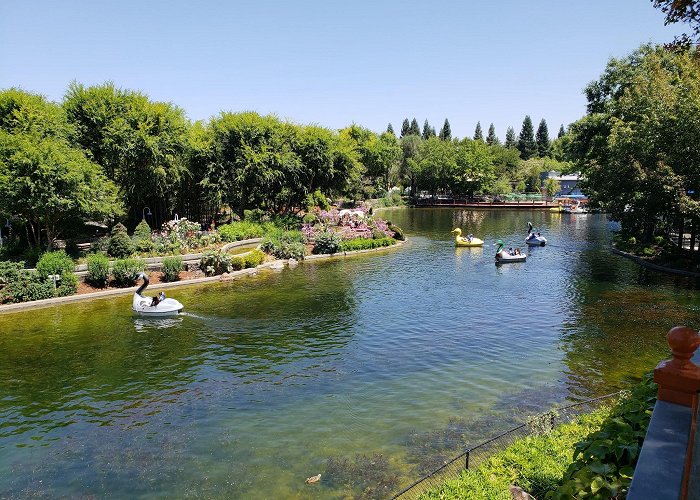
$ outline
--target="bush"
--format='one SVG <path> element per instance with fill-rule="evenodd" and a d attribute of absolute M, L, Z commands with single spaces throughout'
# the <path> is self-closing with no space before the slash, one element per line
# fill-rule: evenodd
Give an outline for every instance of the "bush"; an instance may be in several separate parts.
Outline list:
<path fill-rule="evenodd" d="M 130 258 L 126 259 L 120 259 L 115 261 L 112 272 L 114 277 L 114 280 L 117 286 L 126 287 L 134 285 L 137 279 L 137 275 L 145 270 L 145 262 L 139 258 Z"/>
<path fill-rule="evenodd" d="M 134 247 L 141 252 L 150 252 L 154 250 L 155 246 L 151 236 L 151 228 L 145 220 L 142 220 L 136 227 L 134 231 L 133 238 Z"/>
<path fill-rule="evenodd" d="M 283 231 L 278 229 L 266 237 L 261 243 L 260 248 L 264 252 L 274 256 L 279 259 L 285 259 L 294 258 L 298 260 L 303 259 L 306 249 L 303 243 L 303 234 L 299 231 Z"/>
<path fill-rule="evenodd" d="M 340 251 L 352 251 L 387 247 L 395 244 L 396 243 L 395 239 L 384 236 L 383 238 L 373 239 L 361 238 L 357 238 L 350 240 L 343 241 L 340 246 Z"/>
<path fill-rule="evenodd" d="M 44 299 L 53 297 L 55 292 L 53 282 L 40 276 L 37 272 L 34 272 L 24 269 L 24 262 L 0 262 L 0 303 L 13 303 Z"/>
<path fill-rule="evenodd" d="M 302 219 L 303 224 L 316 224 L 318 221 L 318 217 L 313 213 L 306 213 Z"/>
<path fill-rule="evenodd" d="M 313 254 L 331 254 L 336 253 L 340 250 L 340 246 L 342 242 L 342 238 L 339 234 L 329 231 L 325 231 L 316 236 L 315 245 L 313 249 Z"/>
<path fill-rule="evenodd" d="M 89 254 L 87 258 L 87 275 L 86 279 L 91 285 L 99 287 L 104 287 L 107 283 L 109 276 L 109 260 L 107 256 L 101 253 Z"/>
<path fill-rule="evenodd" d="M 245 268 L 246 266 L 246 261 L 244 257 L 240 255 L 236 255 L 231 258 L 230 262 L 231 270 L 234 271 L 239 271 Z"/>
<path fill-rule="evenodd" d="M 119 223 L 113 227 L 111 234 L 108 250 L 109 255 L 119 258 L 129 257 L 134 252 L 134 248 L 132 242 L 127 233 L 126 227 L 123 224 Z"/>
<path fill-rule="evenodd" d="M 61 274 L 59 283 L 55 291 L 56 296 L 60 297 L 73 295 L 77 292 L 78 286 L 78 278 L 76 274 L 71 271 L 66 271 Z"/>
<path fill-rule="evenodd" d="M 218 230 L 223 240 L 229 242 L 262 237 L 265 232 L 262 225 L 256 222 L 240 221 L 220 226 Z"/>
<path fill-rule="evenodd" d="M 0 289 L 10 283 L 19 279 L 21 273 L 24 269 L 24 262 L 0 261 Z"/>
<path fill-rule="evenodd" d="M 181 256 L 172 256 L 170 257 L 164 257 L 162 265 L 162 280 L 168 282 L 175 281 L 179 279 L 179 274 L 183 269 L 183 262 Z"/>
<path fill-rule="evenodd" d="M 200 261 L 200 269 L 208 276 L 220 274 L 227 272 L 231 272 L 232 268 L 231 263 L 231 256 L 220 250 L 205 251 Z"/>
<path fill-rule="evenodd" d="M 393 237 L 395 240 L 404 241 L 405 239 L 405 235 L 403 231 L 400 227 L 395 225 L 390 222 L 386 222 L 389 228 L 389 230 L 393 231 L 394 235 Z"/>
<path fill-rule="evenodd" d="M 244 260 L 245 268 L 251 268 L 256 267 L 264 262 L 265 258 L 265 253 L 258 249 L 255 249 L 242 256 Z"/>
<path fill-rule="evenodd" d="M 306 207 L 310 209 L 317 206 L 323 210 L 330 210 L 330 204 L 326 197 L 320 190 L 316 189 L 313 193 L 308 194 L 305 199 L 305 203 Z"/>
<path fill-rule="evenodd" d="M 39 260 L 37 264 L 37 273 L 43 278 L 48 278 L 49 275 L 61 275 L 65 272 L 73 273 L 75 266 L 73 260 L 62 250 L 57 251 L 44 253 Z"/>

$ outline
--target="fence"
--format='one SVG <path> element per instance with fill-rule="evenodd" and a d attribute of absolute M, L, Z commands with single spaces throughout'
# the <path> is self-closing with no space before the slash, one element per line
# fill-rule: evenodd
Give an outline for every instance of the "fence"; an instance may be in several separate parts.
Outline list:
<path fill-rule="evenodd" d="M 571 422 L 579 415 L 590 412 L 604 403 L 610 403 L 614 401 L 621 395 L 622 391 L 589 400 L 572 404 L 552 410 L 529 419 L 523 423 L 463 452 L 434 471 L 415 482 L 397 494 L 392 498 L 404 500 L 416 498 L 434 488 L 438 488 L 447 480 L 458 478 L 463 470 L 477 467 L 494 453 L 504 450 L 517 439 L 546 432 L 561 424 Z"/>

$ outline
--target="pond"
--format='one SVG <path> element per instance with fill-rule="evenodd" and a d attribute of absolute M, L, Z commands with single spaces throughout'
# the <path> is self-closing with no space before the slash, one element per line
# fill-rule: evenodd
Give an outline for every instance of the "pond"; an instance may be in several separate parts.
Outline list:
<path fill-rule="evenodd" d="M 573 215 L 534 211 L 483 211 L 440 209 L 390 209 L 381 214 L 406 230 L 410 240 L 401 248 L 336 260 L 304 263 L 294 269 L 270 271 L 229 283 L 185 286 L 168 292 L 186 306 L 186 314 L 174 319 L 146 320 L 131 316 L 129 295 L 0 316 L 0 497 L 47 496 L 301 498 L 387 497 L 466 447 L 555 404 L 597 396 L 626 387 L 669 355 L 664 336 L 673 325 L 697 326 L 700 297 L 696 280 L 653 273 L 609 252 L 612 224 L 602 215 Z M 546 247 L 528 249 L 527 263 L 494 266 L 494 242 L 500 238 L 509 246 L 523 246 L 529 220 L 550 240 Z M 454 248 L 450 230 L 457 226 L 487 241 L 483 248 Z M 309 485 L 303 479 L 321 473 L 321 482 Z"/>

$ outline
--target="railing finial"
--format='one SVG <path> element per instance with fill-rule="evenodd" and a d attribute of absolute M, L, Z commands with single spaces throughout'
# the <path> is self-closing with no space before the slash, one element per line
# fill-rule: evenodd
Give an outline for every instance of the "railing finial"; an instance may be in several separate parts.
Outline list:
<path fill-rule="evenodd" d="M 686 406 L 696 407 L 698 395 L 700 388 L 700 367 L 696 365 L 690 360 L 700 345 L 700 337 L 697 331 L 685 326 L 678 326 L 671 329 L 666 337 L 674 358 L 659 363 L 654 371 L 654 380 L 659 386 L 658 399 Z"/>

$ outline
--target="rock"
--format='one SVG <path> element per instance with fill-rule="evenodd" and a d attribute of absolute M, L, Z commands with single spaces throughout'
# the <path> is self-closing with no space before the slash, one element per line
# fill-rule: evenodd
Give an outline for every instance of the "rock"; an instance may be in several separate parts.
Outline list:
<path fill-rule="evenodd" d="M 298 266 L 298 262 L 296 259 L 292 258 L 291 257 L 288 261 L 288 264 L 290 268 L 292 268 Z"/>
<path fill-rule="evenodd" d="M 510 486 L 509 489 L 513 500 L 536 500 L 535 498 L 521 488 L 517 486 Z"/>
<path fill-rule="evenodd" d="M 319 482 L 321 478 L 321 474 L 318 474 L 318 475 L 310 477 L 305 480 L 305 483 L 308 484 Z"/>
<path fill-rule="evenodd" d="M 270 268 L 275 270 L 279 270 L 284 268 L 284 262 L 282 261 L 275 261 L 271 263 Z"/>

